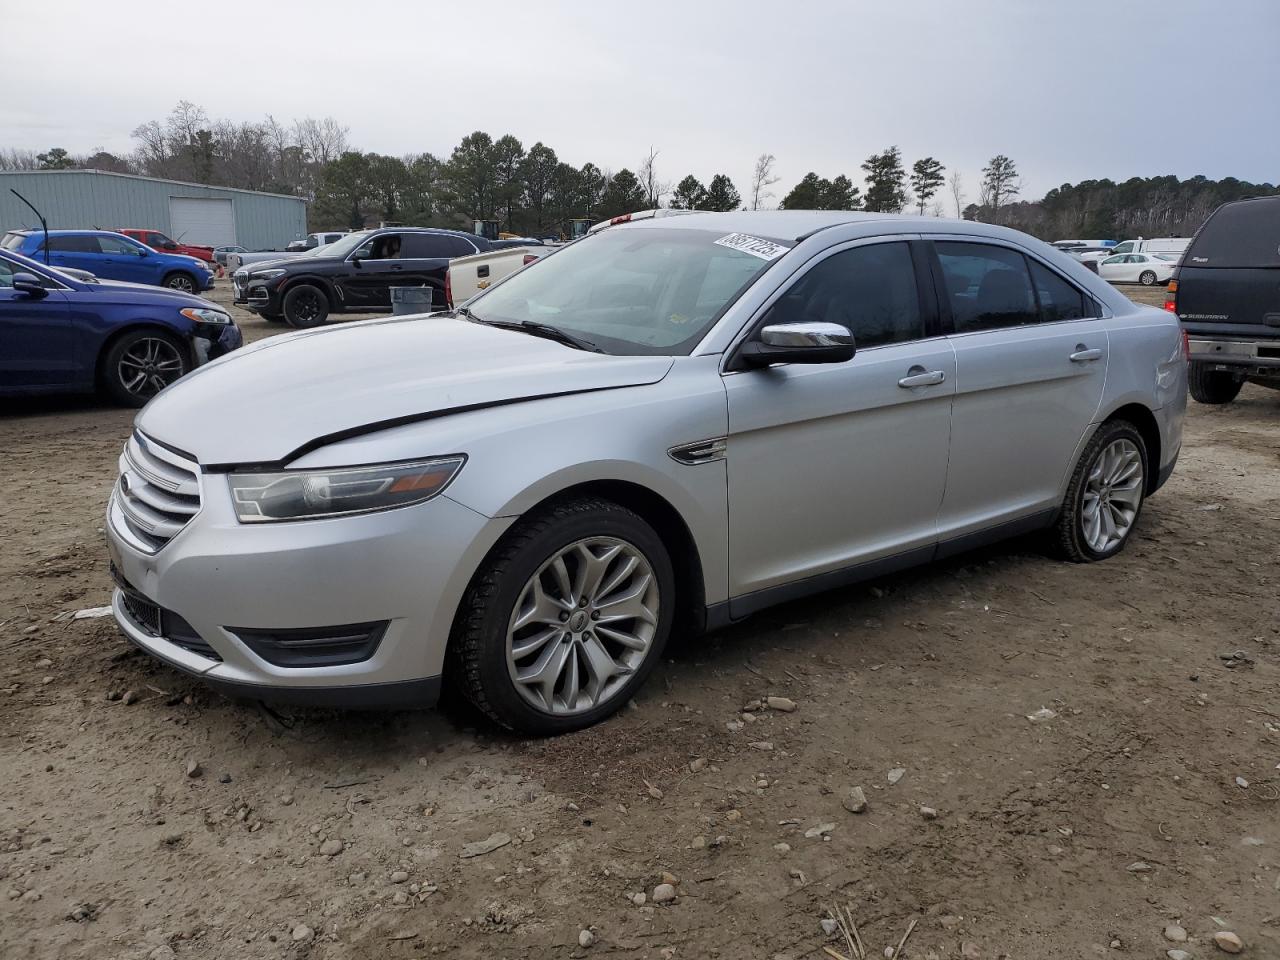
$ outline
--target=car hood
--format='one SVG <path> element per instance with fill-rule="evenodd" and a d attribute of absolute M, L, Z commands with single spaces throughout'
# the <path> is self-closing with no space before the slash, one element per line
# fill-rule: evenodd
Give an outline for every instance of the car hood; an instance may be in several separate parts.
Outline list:
<path fill-rule="evenodd" d="M 649 384 L 661 380 L 674 364 L 671 357 L 621 357 L 581 351 L 546 339 L 448 317 L 435 316 L 371 320 L 276 337 L 235 352 L 201 368 L 165 390 L 141 411 L 135 423 L 143 433 L 208 465 L 283 464 L 325 443 L 396 425 L 462 411 L 558 395 Z"/>
<path fill-rule="evenodd" d="M 226 309 L 210 300 L 169 288 L 145 284 L 97 278 L 96 282 L 85 281 L 85 290 L 97 295 L 121 298 L 130 302 L 138 302 L 141 296 L 149 304 L 163 303 L 172 303 L 176 311 L 188 307 L 213 308 L 225 313 Z"/>

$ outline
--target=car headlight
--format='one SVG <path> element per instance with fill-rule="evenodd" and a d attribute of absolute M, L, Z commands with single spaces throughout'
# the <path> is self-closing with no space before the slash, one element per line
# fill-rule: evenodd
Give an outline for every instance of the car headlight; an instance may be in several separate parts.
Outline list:
<path fill-rule="evenodd" d="M 237 518 L 241 523 L 254 523 L 314 519 L 380 511 L 421 503 L 441 493 L 465 463 L 465 456 L 457 456 L 383 465 L 321 470 L 293 470 L 273 472 L 246 472 L 229 474 L 229 482 Z"/>
<path fill-rule="evenodd" d="M 185 308 L 180 311 L 181 315 L 195 322 L 200 323 L 223 325 L 229 325 L 232 321 L 230 315 L 222 311 L 208 308 Z"/>
<path fill-rule="evenodd" d="M 270 280 L 284 275 L 287 271 L 283 269 L 270 269 L 248 274 L 248 279 L 253 280 Z"/>

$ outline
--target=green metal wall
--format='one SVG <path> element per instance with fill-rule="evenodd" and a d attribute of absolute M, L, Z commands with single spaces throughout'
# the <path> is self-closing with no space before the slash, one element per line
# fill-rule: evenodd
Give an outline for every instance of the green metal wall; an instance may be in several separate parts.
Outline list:
<path fill-rule="evenodd" d="M 300 198 L 93 171 L 90 170 L 0 172 L 0 232 L 25 227 L 39 228 L 39 221 L 23 203 L 9 191 L 16 188 L 43 212 L 50 228 L 151 228 L 172 234 L 170 220 L 170 197 L 232 199 L 237 242 L 251 250 L 283 248 L 289 241 L 306 236 L 306 203 Z"/>

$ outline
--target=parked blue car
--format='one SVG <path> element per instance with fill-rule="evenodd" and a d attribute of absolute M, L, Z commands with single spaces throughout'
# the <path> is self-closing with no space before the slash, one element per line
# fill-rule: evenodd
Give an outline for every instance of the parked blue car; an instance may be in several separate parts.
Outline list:
<path fill-rule="evenodd" d="M 188 293 L 212 289 L 214 277 L 208 265 L 195 257 L 156 251 L 125 235 L 103 230 L 50 230 L 48 234 L 48 264 L 55 267 L 65 267 L 88 271 L 99 278 L 166 287 Z M 25 255 L 36 261 L 45 262 L 45 233 L 40 230 L 15 230 L 6 234 L 0 242 L 0 248 Z"/>
<path fill-rule="evenodd" d="M 115 282 L 59 270 L 10 251 L 0 250 L 0 397 L 43 393 L 100 391 L 122 405 L 140 406 L 169 384 L 197 366 L 242 346 L 242 334 L 229 314 L 210 301 L 176 290 Z"/>

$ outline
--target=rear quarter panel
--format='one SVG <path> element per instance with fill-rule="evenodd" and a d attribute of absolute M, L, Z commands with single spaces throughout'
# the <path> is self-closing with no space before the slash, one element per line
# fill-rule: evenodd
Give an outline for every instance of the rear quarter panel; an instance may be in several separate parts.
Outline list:
<path fill-rule="evenodd" d="M 1183 351 L 1182 334 L 1175 315 L 1161 309 L 1130 304 L 1130 309 L 1113 317 L 1109 322 L 1110 359 L 1099 420 L 1105 420 L 1119 408 L 1134 402 L 1153 410 L 1161 432 L 1161 455 L 1158 467 L 1164 467 L 1173 460 L 1180 448 L 1187 401 L 1187 366 Z"/>

